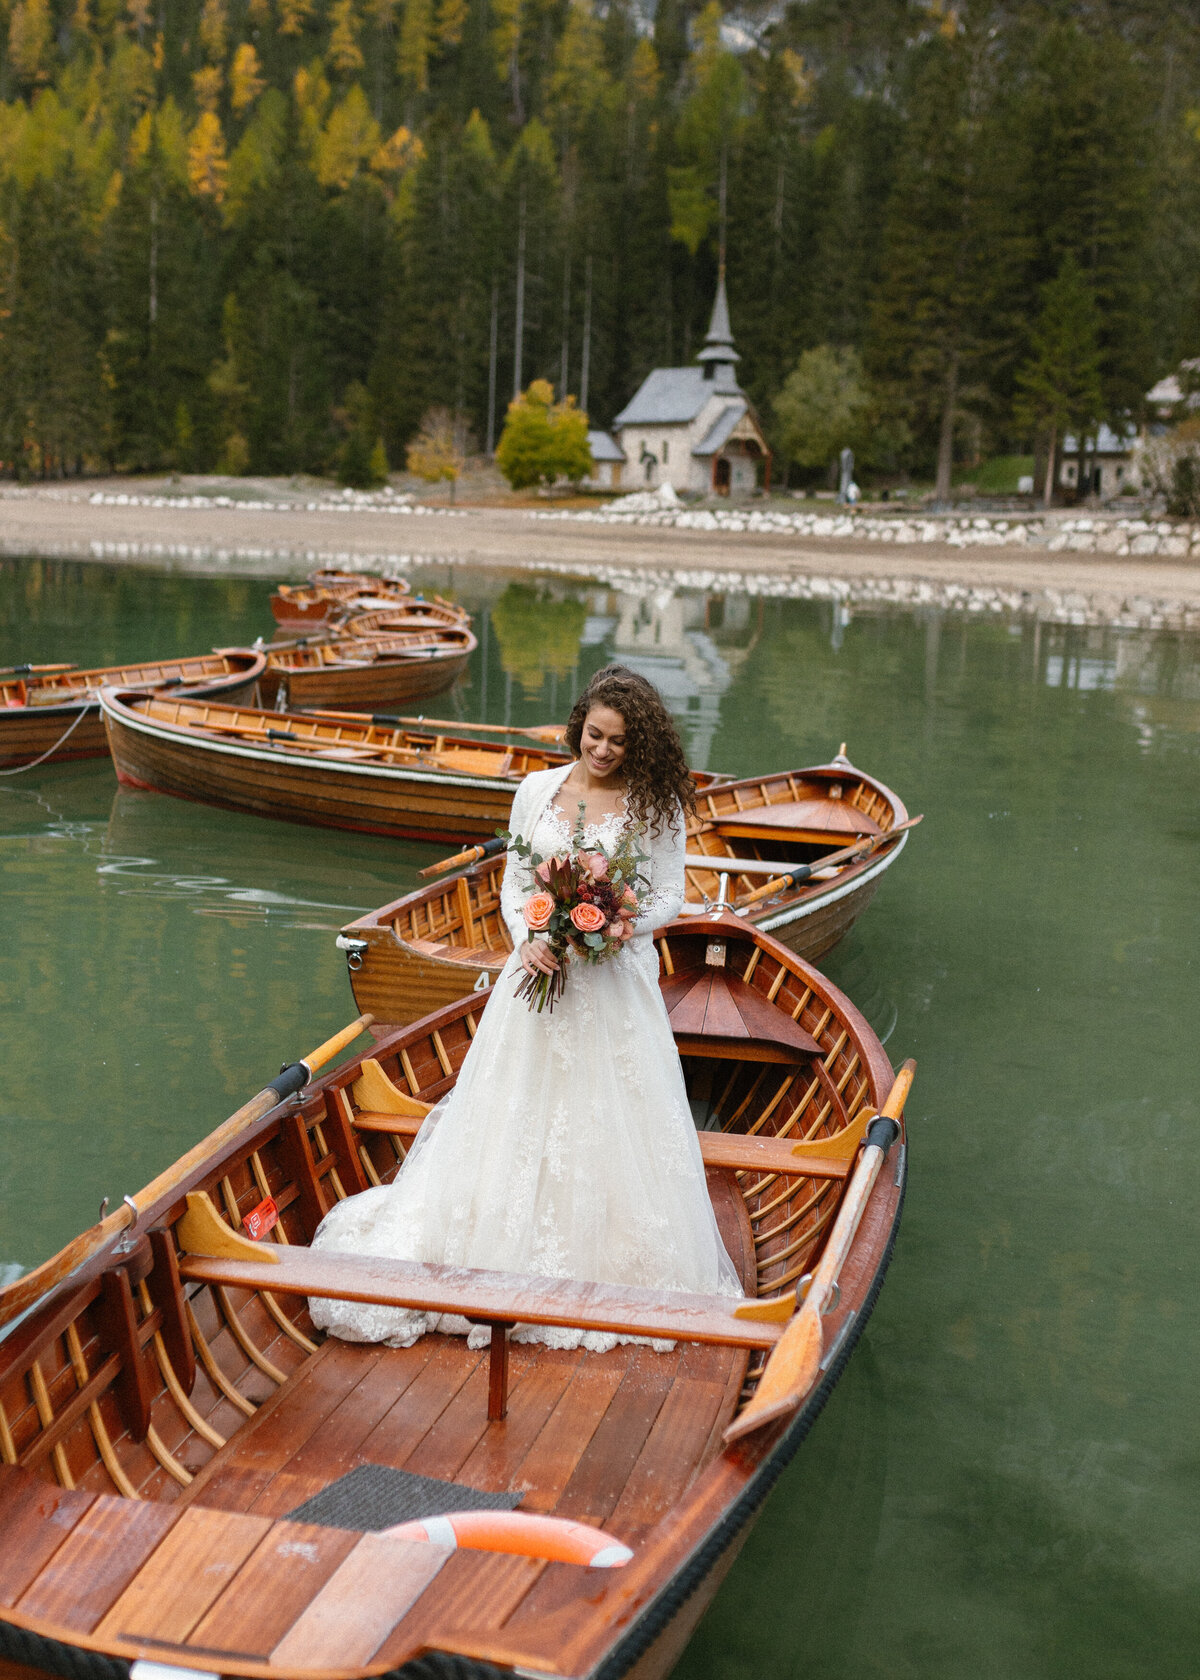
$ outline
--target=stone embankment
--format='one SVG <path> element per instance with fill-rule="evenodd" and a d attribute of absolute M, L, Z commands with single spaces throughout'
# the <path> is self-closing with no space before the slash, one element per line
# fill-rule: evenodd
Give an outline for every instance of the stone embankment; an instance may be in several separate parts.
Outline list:
<path fill-rule="evenodd" d="M 1200 524 L 1107 515 L 1047 515 L 1039 517 L 835 513 L 795 512 L 773 509 L 693 509 L 646 492 L 615 501 L 598 510 L 537 512 L 535 518 L 597 524 L 650 526 L 725 533 L 790 534 L 803 538 L 903 545 L 935 543 L 953 548 L 997 547 L 1070 552 L 1200 559 Z"/>
<path fill-rule="evenodd" d="M 462 510 L 418 503 L 409 494 L 398 494 L 386 488 L 377 492 L 363 492 L 350 489 L 329 493 L 317 499 L 288 498 L 257 499 L 252 497 L 221 495 L 175 495 L 164 493 L 150 495 L 110 491 L 94 491 L 87 499 L 90 506 L 196 509 L 234 509 L 249 513 L 295 513 L 372 514 L 415 516 L 466 517 Z"/>

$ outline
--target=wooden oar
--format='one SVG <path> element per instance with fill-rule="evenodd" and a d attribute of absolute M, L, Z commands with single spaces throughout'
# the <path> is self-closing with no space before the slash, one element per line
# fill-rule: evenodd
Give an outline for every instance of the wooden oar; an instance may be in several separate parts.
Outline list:
<path fill-rule="evenodd" d="M 791 1320 L 770 1357 L 751 1401 L 723 1433 L 727 1445 L 792 1412 L 808 1393 L 819 1374 L 823 1348 L 822 1316 L 858 1229 L 861 1218 L 888 1151 L 899 1132 L 899 1123 L 916 1070 L 915 1060 L 909 1059 L 901 1066 L 881 1113 L 868 1127 L 863 1150 L 801 1308 Z M 762 1316 L 751 1307 L 736 1310 L 746 1316 Z"/>
<path fill-rule="evenodd" d="M 419 871 L 419 875 L 423 877 L 435 876 L 460 865 L 469 865 L 488 857 L 496 855 L 506 849 L 506 841 L 496 838 L 466 849 Z"/>
<path fill-rule="evenodd" d="M 769 881 L 734 900 L 735 907 L 739 910 L 791 887 L 801 884 L 820 871 L 836 866 L 855 858 L 865 857 L 901 833 L 919 824 L 923 819 L 923 815 L 917 815 L 885 832 L 860 840 L 847 847 L 806 864 L 800 864 L 786 874 Z M 715 873 L 738 874 L 736 857 L 723 860 L 715 860 L 712 866 Z M 698 864 L 693 865 L 689 856 L 688 867 L 705 867 Z"/>
<path fill-rule="evenodd" d="M 199 1165 L 259 1121 L 284 1098 L 302 1089 L 314 1072 L 338 1054 L 373 1023 L 373 1015 L 364 1014 L 300 1060 L 284 1067 L 279 1075 L 185 1155 L 134 1197 L 127 1197 L 120 1208 L 71 1241 L 62 1251 L 0 1290 L 0 1327 L 19 1315 L 125 1232 L 130 1235 L 141 1215 L 183 1182 Z M 125 1247 L 132 1246 L 127 1235 Z"/>
<path fill-rule="evenodd" d="M 367 713 L 327 710 L 305 709 L 305 717 L 328 718 L 340 721 L 356 721 L 385 726 L 403 726 L 425 730 L 447 730 L 456 734 L 463 731 L 519 736 L 535 740 L 542 744 L 552 743 L 560 739 L 565 725 L 544 725 L 525 728 L 493 725 L 382 713 Z"/>
<path fill-rule="evenodd" d="M 54 664 L 22 664 L 0 669 L 0 680 L 8 678 L 17 678 L 38 673 L 60 672 L 75 669 L 73 662 Z"/>

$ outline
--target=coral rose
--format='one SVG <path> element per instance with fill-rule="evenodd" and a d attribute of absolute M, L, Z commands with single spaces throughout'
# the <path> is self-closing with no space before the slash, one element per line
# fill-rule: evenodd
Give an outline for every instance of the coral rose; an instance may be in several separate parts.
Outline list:
<path fill-rule="evenodd" d="M 605 926 L 606 918 L 604 914 L 596 905 L 588 903 L 579 903 L 571 910 L 570 917 L 573 924 L 582 934 L 598 932 Z"/>
<path fill-rule="evenodd" d="M 536 893 L 523 906 L 523 917 L 530 930 L 536 932 L 545 929 L 548 925 L 555 906 L 554 897 L 549 893 Z"/>

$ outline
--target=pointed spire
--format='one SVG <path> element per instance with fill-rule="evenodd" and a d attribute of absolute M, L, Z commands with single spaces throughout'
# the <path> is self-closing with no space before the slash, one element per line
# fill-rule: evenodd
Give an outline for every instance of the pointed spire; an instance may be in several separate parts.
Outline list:
<path fill-rule="evenodd" d="M 725 284 L 724 263 L 719 266 L 718 287 L 705 343 L 696 359 L 705 366 L 705 377 L 713 379 L 719 387 L 738 390 L 734 366 L 741 359 L 734 347 Z"/>

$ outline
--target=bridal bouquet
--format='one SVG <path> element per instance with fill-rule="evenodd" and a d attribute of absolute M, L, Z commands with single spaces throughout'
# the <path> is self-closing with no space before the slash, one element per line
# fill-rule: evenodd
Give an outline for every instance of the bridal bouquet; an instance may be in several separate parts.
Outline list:
<path fill-rule="evenodd" d="M 585 803 L 580 801 L 570 852 L 545 858 L 533 851 L 528 841 L 503 831 L 499 837 L 527 863 L 538 886 L 522 908 L 530 939 L 543 935 L 560 965 L 555 972 L 527 974 L 515 992 L 540 1013 L 547 1006 L 551 1011 L 564 990 L 567 965 L 573 956 L 591 964 L 603 963 L 617 953 L 632 933 L 640 902 L 635 889 L 642 881 L 638 866 L 647 859 L 628 835 L 611 851 L 584 842 Z"/>

